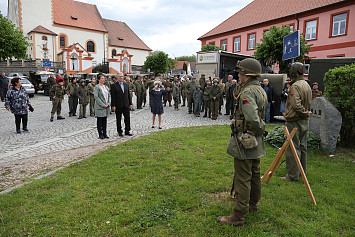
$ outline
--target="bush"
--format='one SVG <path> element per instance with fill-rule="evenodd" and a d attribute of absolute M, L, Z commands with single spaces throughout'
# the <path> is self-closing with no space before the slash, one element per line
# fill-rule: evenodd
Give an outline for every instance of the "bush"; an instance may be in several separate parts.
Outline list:
<path fill-rule="evenodd" d="M 355 138 L 355 97 L 355 64 L 347 65 L 329 70 L 325 75 L 324 80 L 325 87 L 324 96 L 338 109 L 342 116 L 342 125 L 340 133 L 340 141 L 341 145 L 346 146 L 355 146 L 352 142 Z"/>
<path fill-rule="evenodd" d="M 282 146 L 286 139 L 286 136 L 283 127 L 285 126 L 277 126 L 267 134 L 265 141 L 266 140 L 271 145 L 277 148 L 283 147 Z M 307 137 L 307 148 L 310 150 L 314 149 L 318 149 L 320 144 L 320 139 L 312 132 L 308 132 Z"/>

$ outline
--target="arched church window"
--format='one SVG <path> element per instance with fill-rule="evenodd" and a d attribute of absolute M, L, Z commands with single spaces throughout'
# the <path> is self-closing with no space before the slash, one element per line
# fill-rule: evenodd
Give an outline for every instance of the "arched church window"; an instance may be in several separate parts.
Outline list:
<path fill-rule="evenodd" d="M 116 56 L 117 54 L 116 50 L 114 48 L 112 51 L 112 56 Z"/>
<path fill-rule="evenodd" d="M 88 41 L 87 44 L 87 51 L 90 52 L 95 52 L 95 45 L 93 41 Z"/>

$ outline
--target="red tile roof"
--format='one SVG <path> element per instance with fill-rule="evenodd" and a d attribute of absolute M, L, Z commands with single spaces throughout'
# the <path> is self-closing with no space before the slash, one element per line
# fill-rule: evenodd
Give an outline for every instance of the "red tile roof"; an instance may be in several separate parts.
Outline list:
<path fill-rule="evenodd" d="M 183 69 L 183 65 L 185 62 L 187 66 L 191 63 L 187 61 L 177 61 L 177 64 L 175 69 Z"/>
<path fill-rule="evenodd" d="M 38 26 L 29 32 L 29 33 L 33 32 L 45 34 L 52 35 L 57 35 L 57 34 L 50 30 L 40 25 Z"/>
<path fill-rule="evenodd" d="M 107 19 L 103 19 L 106 25 L 109 32 L 108 34 L 109 36 L 109 45 L 114 46 L 129 48 L 148 50 L 151 51 L 151 49 L 135 34 L 125 22 L 117 21 Z"/>
<path fill-rule="evenodd" d="M 81 28 L 99 31 L 104 32 L 108 32 L 97 9 L 95 5 L 76 1 L 70 0 L 52 0 L 53 8 L 53 15 L 54 23 Z"/>
<path fill-rule="evenodd" d="M 319 8 L 341 2 L 344 2 L 348 0 L 255 0 L 249 4 L 213 29 L 197 39 L 201 39 L 220 34 L 226 32 L 239 29 L 250 26 L 289 16 Z"/>

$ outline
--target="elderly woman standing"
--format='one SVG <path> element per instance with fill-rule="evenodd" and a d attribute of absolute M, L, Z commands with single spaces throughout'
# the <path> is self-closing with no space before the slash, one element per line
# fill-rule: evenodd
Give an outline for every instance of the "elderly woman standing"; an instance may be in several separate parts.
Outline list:
<path fill-rule="evenodd" d="M 107 117 L 110 111 L 111 96 L 109 92 L 109 88 L 105 85 L 104 84 L 106 80 L 105 76 L 101 75 L 98 76 L 98 81 L 99 83 L 95 86 L 94 90 L 94 94 L 95 102 L 94 107 L 95 115 L 97 119 L 97 129 L 99 134 L 99 138 L 102 139 L 109 138 L 107 135 Z"/>
<path fill-rule="evenodd" d="M 151 111 L 153 115 L 153 121 L 152 128 L 156 127 L 155 126 L 155 119 L 156 115 L 158 115 L 159 123 L 159 129 L 162 129 L 161 124 L 161 116 L 164 112 L 162 99 L 163 95 L 165 95 L 168 93 L 161 84 L 161 82 L 159 81 L 155 81 L 154 83 L 154 87 L 149 93 L 151 98 Z"/>
<path fill-rule="evenodd" d="M 27 94 L 25 89 L 22 87 L 22 83 L 20 78 L 16 77 L 11 80 L 12 87 L 7 91 L 5 102 L 5 107 L 7 110 L 11 110 L 11 111 L 15 116 L 16 131 L 17 133 L 21 133 L 20 127 L 21 121 L 22 119 L 23 131 L 28 131 L 27 125 L 28 119 L 28 111 L 29 109 L 32 113 L 33 112 L 33 108 L 30 103 L 28 94 Z"/>

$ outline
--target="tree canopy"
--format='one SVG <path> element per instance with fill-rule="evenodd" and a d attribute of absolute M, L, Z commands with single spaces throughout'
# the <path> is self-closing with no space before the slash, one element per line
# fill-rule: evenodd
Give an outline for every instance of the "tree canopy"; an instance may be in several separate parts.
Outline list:
<path fill-rule="evenodd" d="M 221 48 L 215 45 L 210 44 L 206 44 L 201 47 L 201 51 L 212 51 L 221 50 Z"/>
<path fill-rule="evenodd" d="M 288 73 L 288 66 L 292 61 L 292 59 L 287 60 L 283 61 L 282 59 L 283 55 L 283 38 L 291 33 L 290 26 L 284 26 L 280 27 L 272 26 L 267 32 L 263 33 L 264 38 L 260 41 L 263 43 L 257 43 L 256 45 L 255 58 L 263 63 L 264 65 L 269 66 L 273 65 L 276 63 L 278 63 L 280 67 L 280 73 Z M 308 42 L 303 38 L 305 37 L 300 37 L 300 56 L 294 59 L 300 63 L 305 58 L 309 57 L 305 55 L 309 52 L 311 45 L 308 45 Z M 305 34 L 301 34 L 302 36 Z"/>
<path fill-rule="evenodd" d="M 167 54 L 162 51 L 153 51 L 151 55 L 147 57 L 143 67 L 146 72 L 149 68 L 151 72 L 157 73 L 166 73 L 169 65 L 169 59 L 168 54 Z"/>
<path fill-rule="evenodd" d="M 5 17 L 0 13 L 0 61 L 4 61 L 8 59 L 16 58 L 19 59 L 27 59 L 28 57 L 27 53 L 27 49 L 30 45 L 27 37 L 24 37 L 22 32 L 17 28 L 15 26 L 12 22 Z"/>
<path fill-rule="evenodd" d="M 176 58 L 177 61 L 185 61 L 192 62 L 196 62 L 196 55 L 192 54 L 194 55 L 188 56 L 181 56 Z"/>

